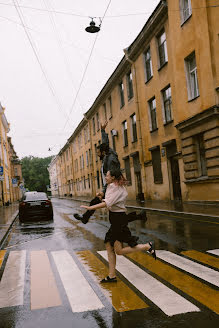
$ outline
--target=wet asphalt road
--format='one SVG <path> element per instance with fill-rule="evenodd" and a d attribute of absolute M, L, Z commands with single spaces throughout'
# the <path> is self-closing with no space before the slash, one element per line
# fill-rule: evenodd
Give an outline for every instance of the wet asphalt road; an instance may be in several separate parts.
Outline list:
<path fill-rule="evenodd" d="M 150 298 L 145 296 L 139 286 L 134 284 L 126 276 L 118 274 L 124 289 L 111 291 L 111 298 L 108 294 L 110 290 L 104 290 L 98 282 L 101 265 L 107 264 L 99 252 L 105 249 L 103 240 L 109 225 L 106 210 L 98 211 L 86 226 L 73 218 L 72 213 L 79 210 L 80 203 L 68 200 L 53 199 L 54 215 L 54 222 L 44 222 L 21 225 L 17 220 L 4 246 L 6 252 L 0 271 L 0 276 L 2 280 L 10 253 L 14 251 L 26 251 L 23 305 L 0 307 L 0 328 L 20 327 L 24 328 L 47 327 L 67 328 L 74 327 L 78 328 L 109 327 L 137 327 L 141 328 L 170 327 L 219 327 L 218 317 L 208 304 L 186 292 L 163 276 L 155 271 L 154 262 L 150 268 L 141 263 L 141 259 L 134 258 L 130 260 L 169 289 L 174 291 L 200 310 L 170 316 L 164 313 Z M 178 255 L 183 256 L 181 252 L 190 250 L 204 252 L 219 248 L 219 222 L 203 222 L 197 219 L 152 214 L 148 213 L 148 222 L 134 222 L 129 225 L 133 234 L 140 236 L 139 241 L 143 243 L 154 239 L 157 250 L 167 250 Z M 68 287 L 63 281 L 61 277 L 62 264 L 58 267 L 53 254 L 61 254 L 62 258 L 66 253 L 58 253 L 64 250 L 73 257 L 76 266 L 97 296 L 98 300 L 102 305 L 100 309 L 77 311 L 72 311 L 71 301 L 67 291 Z M 44 250 L 47 254 L 57 290 L 60 297 L 60 305 L 47 307 L 43 305 L 37 309 L 31 309 L 31 294 L 36 287 L 31 281 L 31 254 L 35 252 L 41 256 Z M 197 281 L 201 289 L 209 288 L 204 295 L 207 300 L 210 290 L 213 296 L 212 303 L 218 304 L 218 294 L 214 301 L 215 291 L 218 291 L 218 287 L 188 273 L 181 269 L 177 270 L 183 274 Z M 127 292 L 126 305 L 122 310 L 117 308 L 117 299 L 121 297 L 123 303 L 122 294 Z M 219 270 L 212 262 L 203 264 L 209 268 L 214 269 L 217 275 Z M 34 277 L 35 284 L 41 284 L 40 277 Z M 160 294 L 160 298 L 168 297 L 165 291 Z M 78 276 L 72 276 L 72 280 L 80 282 Z M 216 256 L 209 255 L 212 259 L 216 261 Z M 193 280 L 191 280 L 191 290 L 193 291 Z M 173 265 L 169 264 L 169 270 L 173 269 Z M 89 261 L 92 254 L 94 262 Z M 203 263 L 197 259 L 193 262 Z M 132 299 L 134 304 L 128 304 Z M 101 261 L 96 264 L 96 260 Z M 40 263 L 35 263 L 40 267 Z"/>

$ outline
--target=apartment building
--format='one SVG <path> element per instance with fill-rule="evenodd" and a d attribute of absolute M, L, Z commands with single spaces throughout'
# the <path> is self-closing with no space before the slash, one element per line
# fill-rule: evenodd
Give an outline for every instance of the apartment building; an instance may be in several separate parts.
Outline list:
<path fill-rule="evenodd" d="M 129 199 L 181 200 L 186 201 L 219 201 L 219 187 L 219 62 L 218 58 L 219 48 L 218 34 L 219 30 L 219 0 L 214 1 L 214 6 L 210 0 L 169 0 L 160 2 L 137 37 L 129 47 L 124 50 L 124 56 L 106 83 L 89 110 L 59 154 L 61 163 L 61 171 L 66 172 L 67 168 L 67 162 L 65 153 L 67 149 L 72 150 L 71 155 L 72 167 L 71 178 L 62 180 L 62 189 L 64 193 L 81 196 L 92 196 L 102 188 L 101 173 L 101 164 L 96 154 L 96 148 L 101 141 L 100 123 L 108 119 L 107 131 L 109 135 L 110 145 L 118 154 L 122 169 L 129 183 L 128 190 Z M 69 183 L 73 183 L 73 188 L 69 189 Z M 89 141 L 87 136 L 89 130 Z"/>

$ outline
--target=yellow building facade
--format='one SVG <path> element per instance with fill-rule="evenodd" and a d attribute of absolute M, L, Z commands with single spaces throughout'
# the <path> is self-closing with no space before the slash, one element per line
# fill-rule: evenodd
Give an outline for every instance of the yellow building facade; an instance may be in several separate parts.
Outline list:
<path fill-rule="evenodd" d="M 133 43 L 124 50 L 124 56 L 70 138 L 59 154 L 61 195 L 84 196 L 92 196 L 102 188 L 101 173 L 101 163 L 96 154 L 96 148 L 101 141 L 100 123 L 108 120 L 106 131 L 109 135 L 110 145 L 118 154 L 122 169 L 129 183 L 128 190 L 129 199 L 177 200 L 190 201 L 219 201 L 219 62 L 218 58 L 219 48 L 218 36 L 219 28 L 219 1 L 212 2 L 208 0 L 169 0 L 160 2 Z"/>
<path fill-rule="evenodd" d="M 20 190 L 17 183 L 16 185 L 12 183 L 16 180 L 11 180 L 16 178 L 17 182 L 21 182 L 22 180 L 21 166 L 19 161 L 14 150 L 11 140 L 7 135 L 10 129 L 10 126 L 6 118 L 5 113 L 5 109 L 0 105 L 0 165 L 1 169 L 0 180 L 0 206 L 5 205 L 9 205 L 11 202 L 16 201 L 20 198 Z"/>

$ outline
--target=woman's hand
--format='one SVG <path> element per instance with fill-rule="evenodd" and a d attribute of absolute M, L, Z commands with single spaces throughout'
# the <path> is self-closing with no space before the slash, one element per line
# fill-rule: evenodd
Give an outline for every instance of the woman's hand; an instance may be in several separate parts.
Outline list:
<path fill-rule="evenodd" d="M 90 206 L 82 205 L 79 207 L 84 208 L 88 210 L 90 209 Z"/>

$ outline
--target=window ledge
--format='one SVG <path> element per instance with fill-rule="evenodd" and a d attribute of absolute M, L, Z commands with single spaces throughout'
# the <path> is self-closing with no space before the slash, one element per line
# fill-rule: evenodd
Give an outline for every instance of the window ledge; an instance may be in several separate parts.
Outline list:
<path fill-rule="evenodd" d="M 165 123 L 164 122 L 164 126 L 166 126 L 172 123 L 173 123 L 173 119 L 169 121 Z"/>
<path fill-rule="evenodd" d="M 153 74 L 150 78 L 145 81 L 145 85 L 146 84 L 153 78 Z"/>
<path fill-rule="evenodd" d="M 152 133 L 158 130 L 158 128 L 152 130 L 150 130 L 150 133 Z"/>
<path fill-rule="evenodd" d="M 158 69 L 158 72 L 169 63 L 168 62 L 167 60 L 165 63 L 161 65 Z"/>
<path fill-rule="evenodd" d="M 133 100 L 134 96 L 134 94 L 132 97 L 128 98 L 128 102 L 131 102 Z"/>
<path fill-rule="evenodd" d="M 110 116 L 109 119 L 110 121 L 112 118 L 112 116 Z"/>
<path fill-rule="evenodd" d="M 192 183 L 202 183 L 211 182 L 211 181 L 213 182 L 215 180 L 219 180 L 219 177 L 214 177 L 203 176 L 193 179 L 185 180 L 184 182 L 185 184 Z"/>
<path fill-rule="evenodd" d="M 127 144 L 122 147 L 124 148 L 128 147 L 128 144 Z"/>
<path fill-rule="evenodd" d="M 201 96 L 199 95 L 193 98 L 188 100 L 188 102 L 191 102 L 195 100 Z"/>
<path fill-rule="evenodd" d="M 137 139 L 133 141 L 132 140 L 132 144 L 137 142 L 139 140 Z"/>
<path fill-rule="evenodd" d="M 159 180 L 161 181 L 157 181 L 155 182 L 154 180 L 154 184 L 163 184 L 163 180 Z"/>
<path fill-rule="evenodd" d="M 188 21 L 192 16 L 192 14 L 190 14 L 190 16 L 184 20 L 181 24 L 181 27 L 183 27 L 183 26 L 187 21 L 188 23 Z"/>
<path fill-rule="evenodd" d="M 120 105 L 120 109 L 121 109 L 126 105 L 124 104 L 122 105 Z"/>

